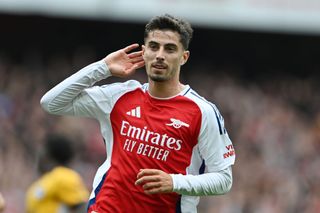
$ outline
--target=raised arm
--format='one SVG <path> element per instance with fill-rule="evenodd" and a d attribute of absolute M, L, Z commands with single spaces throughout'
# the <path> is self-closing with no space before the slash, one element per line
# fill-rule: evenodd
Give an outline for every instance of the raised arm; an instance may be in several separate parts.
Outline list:
<path fill-rule="evenodd" d="M 40 102 L 43 108 L 49 113 L 63 115 L 73 115 L 75 114 L 73 106 L 76 101 L 82 100 L 83 102 L 90 103 L 91 99 L 83 93 L 84 90 L 92 86 L 97 82 L 112 75 L 120 77 L 126 77 L 132 74 L 137 69 L 145 65 L 142 56 L 142 51 L 130 52 L 140 46 L 137 44 L 133 44 L 109 54 L 103 60 L 90 64 L 66 79 L 47 92 L 42 98 Z"/>

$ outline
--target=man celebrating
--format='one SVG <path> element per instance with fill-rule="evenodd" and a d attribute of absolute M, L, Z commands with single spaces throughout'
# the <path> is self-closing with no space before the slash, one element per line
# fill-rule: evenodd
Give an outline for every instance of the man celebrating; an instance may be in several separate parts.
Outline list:
<path fill-rule="evenodd" d="M 183 85 L 179 79 L 181 66 L 186 63 L 190 55 L 188 47 L 193 31 L 189 23 L 169 15 L 154 17 L 146 26 L 144 36 L 145 42 L 140 51 L 132 51 L 140 46 L 133 44 L 108 55 L 102 60 L 89 65 L 63 81 L 45 94 L 41 100 L 41 104 L 45 110 L 53 114 L 93 117 L 99 121 L 106 144 L 107 159 L 98 170 L 94 180 L 93 187 L 88 207 L 88 213 L 125 212 L 197 212 L 198 196 L 224 194 L 230 190 L 232 183 L 232 176 L 231 167 L 234 163 L 235 157 L 233 146 L 224 127 L 224 121 L 215 105 L 205 100 L 187 85 Z M 97 82 L 110 76 L 127 77 L 145 65 L 148 82 L 142 85 L 134 80 L 102 86 L 92 86 Z"/>

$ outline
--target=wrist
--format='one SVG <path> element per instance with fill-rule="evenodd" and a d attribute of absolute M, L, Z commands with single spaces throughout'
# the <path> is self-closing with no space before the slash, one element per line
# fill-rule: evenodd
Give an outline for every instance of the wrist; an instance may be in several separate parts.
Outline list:
<path fill-rule="evenodd" d="M 172 182 L 172 192 L 178 192 L 176 191 L 178 186 L 177 181 L 177 174 L 168 174 L 171 176 Z"/>
<path fill-rule="evenodd" d="M 106 61 L 106 59 L 103 59 L 98 62 L 99 64 L 100 62 L 100 65 L 104 72 L 106 78 L 107 77 L 112 76 L 112 74 Z"/>

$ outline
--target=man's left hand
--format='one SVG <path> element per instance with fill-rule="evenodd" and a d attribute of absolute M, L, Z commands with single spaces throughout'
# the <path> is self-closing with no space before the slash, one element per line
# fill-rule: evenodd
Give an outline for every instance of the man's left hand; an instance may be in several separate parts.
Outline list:
<path fill-rule="evenodd" d="M 173 184 L 172 177 L 168 174 L 160 170 L 154 169 L 141 169 L 137 175 L 137 180 L 134 185 L 141 185 L 144 190 L 145 193 L 148 194 L 169 193 L 173 191 Z"/>

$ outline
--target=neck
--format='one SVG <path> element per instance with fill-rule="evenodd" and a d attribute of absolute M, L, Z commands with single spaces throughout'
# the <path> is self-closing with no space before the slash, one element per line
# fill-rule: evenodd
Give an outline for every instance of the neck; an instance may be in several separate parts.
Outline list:
<path fill-rule="evenodd" d="M 149 79 L 149 94 L 154 97 L 163 98 L 168 98 L 177 95 L 184 89 L 185 85 L 182 84 L 178 81 L 174 83 L 170 82 L 156 82 Z"/>

